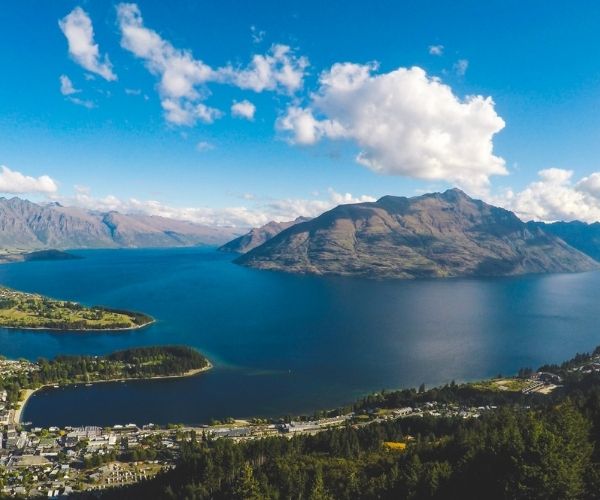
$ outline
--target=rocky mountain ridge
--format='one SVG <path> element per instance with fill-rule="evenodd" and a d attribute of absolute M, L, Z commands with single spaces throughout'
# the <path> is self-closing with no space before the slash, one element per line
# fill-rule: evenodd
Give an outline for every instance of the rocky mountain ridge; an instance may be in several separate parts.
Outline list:
<path fill-rule="evenodd" d="M 59 204 L 39 204 L 16 197 L 8 199 L 0 197 L 0 249 L 23 250 L 83 248 L 156 247 L 207 245 L 220 245 L 243 232 L 236 228 L 207 226 L 157 216 L 139 215 L 128 215 L 117 212 L 100 212 L 71 207 L 64 207 Z"/>
<path fill-rule="evenodd" d="M 293 225 L 237 259 L 237 263 L 252 267 L 301 273 L 401 278 L 515 275 L 533 273 L 586 271 L 599 267 L 597 262 L 541 228 L 523 223 L 514 213 L 471 198 L 457 188 L 441 193 L 434 193 L 412 198 L 385 196 L 375 202 L 341 205 L 309 221 Z"/>

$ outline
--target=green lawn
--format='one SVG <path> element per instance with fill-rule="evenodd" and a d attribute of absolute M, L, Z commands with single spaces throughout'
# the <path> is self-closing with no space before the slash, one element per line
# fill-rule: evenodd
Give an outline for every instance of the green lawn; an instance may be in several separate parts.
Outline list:
<path fill-rule="evenodd" d="M 529 380 L 516 378 L 501 378 L 499 379 L 494 379 L 477 382 L 470 384 L 475 388 L 483 391 L 506 392 L 521 392 L 530 382 Z"/>

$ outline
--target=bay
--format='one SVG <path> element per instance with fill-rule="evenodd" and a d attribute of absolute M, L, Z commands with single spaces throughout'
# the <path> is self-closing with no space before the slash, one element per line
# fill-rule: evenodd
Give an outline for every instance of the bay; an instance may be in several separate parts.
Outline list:
<path fill-rule="evenodd" d="M 600 272 L 503 278 L 402 281 L 381 281 L 336 277 L 301 276 L 249 269 L 232 264 L 233 256 L 211 248 L 180 249 L 93 250 L 72 252 L 84 257 L 80 260 L 31 262 L 0 266 L 0 283 L 13 288 L 81 302 L 143 311 L 158 319 L 150 328 L 122 333 L 82 333 L 0 330 L 0 353 L 10 358 L 52 357 L 59 354 L 102 354 L 133 346 L 161 344 L 187 344 L 200 350 L 216 365 L 212 371 L 193 378 L 101 384 L 39 391 L 29 400 L 23 418 L 37 425 L 109 425 L 117 423 L 206 423 L 210 418 L 265 416 L 279 416 L 335 407 L 377 390 L 470 380 L 515 372 L 521 367 L 561 361 L 600 344 L 599 313 Z"/>

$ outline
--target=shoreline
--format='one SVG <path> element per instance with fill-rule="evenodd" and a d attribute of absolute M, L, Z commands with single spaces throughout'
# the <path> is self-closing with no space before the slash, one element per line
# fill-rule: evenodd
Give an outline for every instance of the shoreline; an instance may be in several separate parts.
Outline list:
<path fill-rule="evenodd" d="M 24 389 L 24 397 L 19 403 L 19 409 L 14 410 L 12 421 L 13 425 L 20 424 L 23 412 L 26 404 L 29 399 L 38 389 Z M 10 420 L 9 423 L 10 425 Z"/>
<path fill-rule="evenodd" d="M 42 327 L 32 327 L 10 326 L 0 325 L 0 329 L 2 329 L 32 331 L 41 331 L 62 332 L 69 333 L 73 332 L 80 333 L 92 332 L 90 333 L 111 332 L 117 332 L 138 330 L 155 324 L 157 320 L 153 318 L 151 321 L 142 325 L 137 325 L 129 327 L 109 328 L 70 329 L 66 328 Z"/>
<path fill-rule="evenodd" d="M 120 378 L 116 379 L 98 380 L 86 382 L 82 381 L 73 382 L 69 382 L 59 387 L 63 387 L 75 385 L 98 384 L 116 382 L 155 380 L 192 377 L 211 370 L 214 366 L 208 359 L 206 367 L 190 370 L 182 374 L 158 376 L 142 377 Z M 23 389 L 24 395 L 23 399 L 19 401 L 20 408 L 14 411 L 12 424 L 17 425 L 22 423 L 22 417 L 26 406 L 32 396 L 37 392 L 43 389 L 52 388 L 58 384 L 45 384 L 35 389 Z"/>

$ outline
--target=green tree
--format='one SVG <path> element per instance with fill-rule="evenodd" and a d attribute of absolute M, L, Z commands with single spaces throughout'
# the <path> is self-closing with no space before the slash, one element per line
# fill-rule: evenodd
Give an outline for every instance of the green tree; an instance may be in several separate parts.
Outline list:
<path fill-rule="evenodd" d="M 260 493 L 260 487 L 258 482 L 254 476 L 254 472 L 251 465 L 247 462 L 246 462 L 235 482 L 233 490 L 233 498 L 240 500 L 262 500 L 262 497 Z"/>

